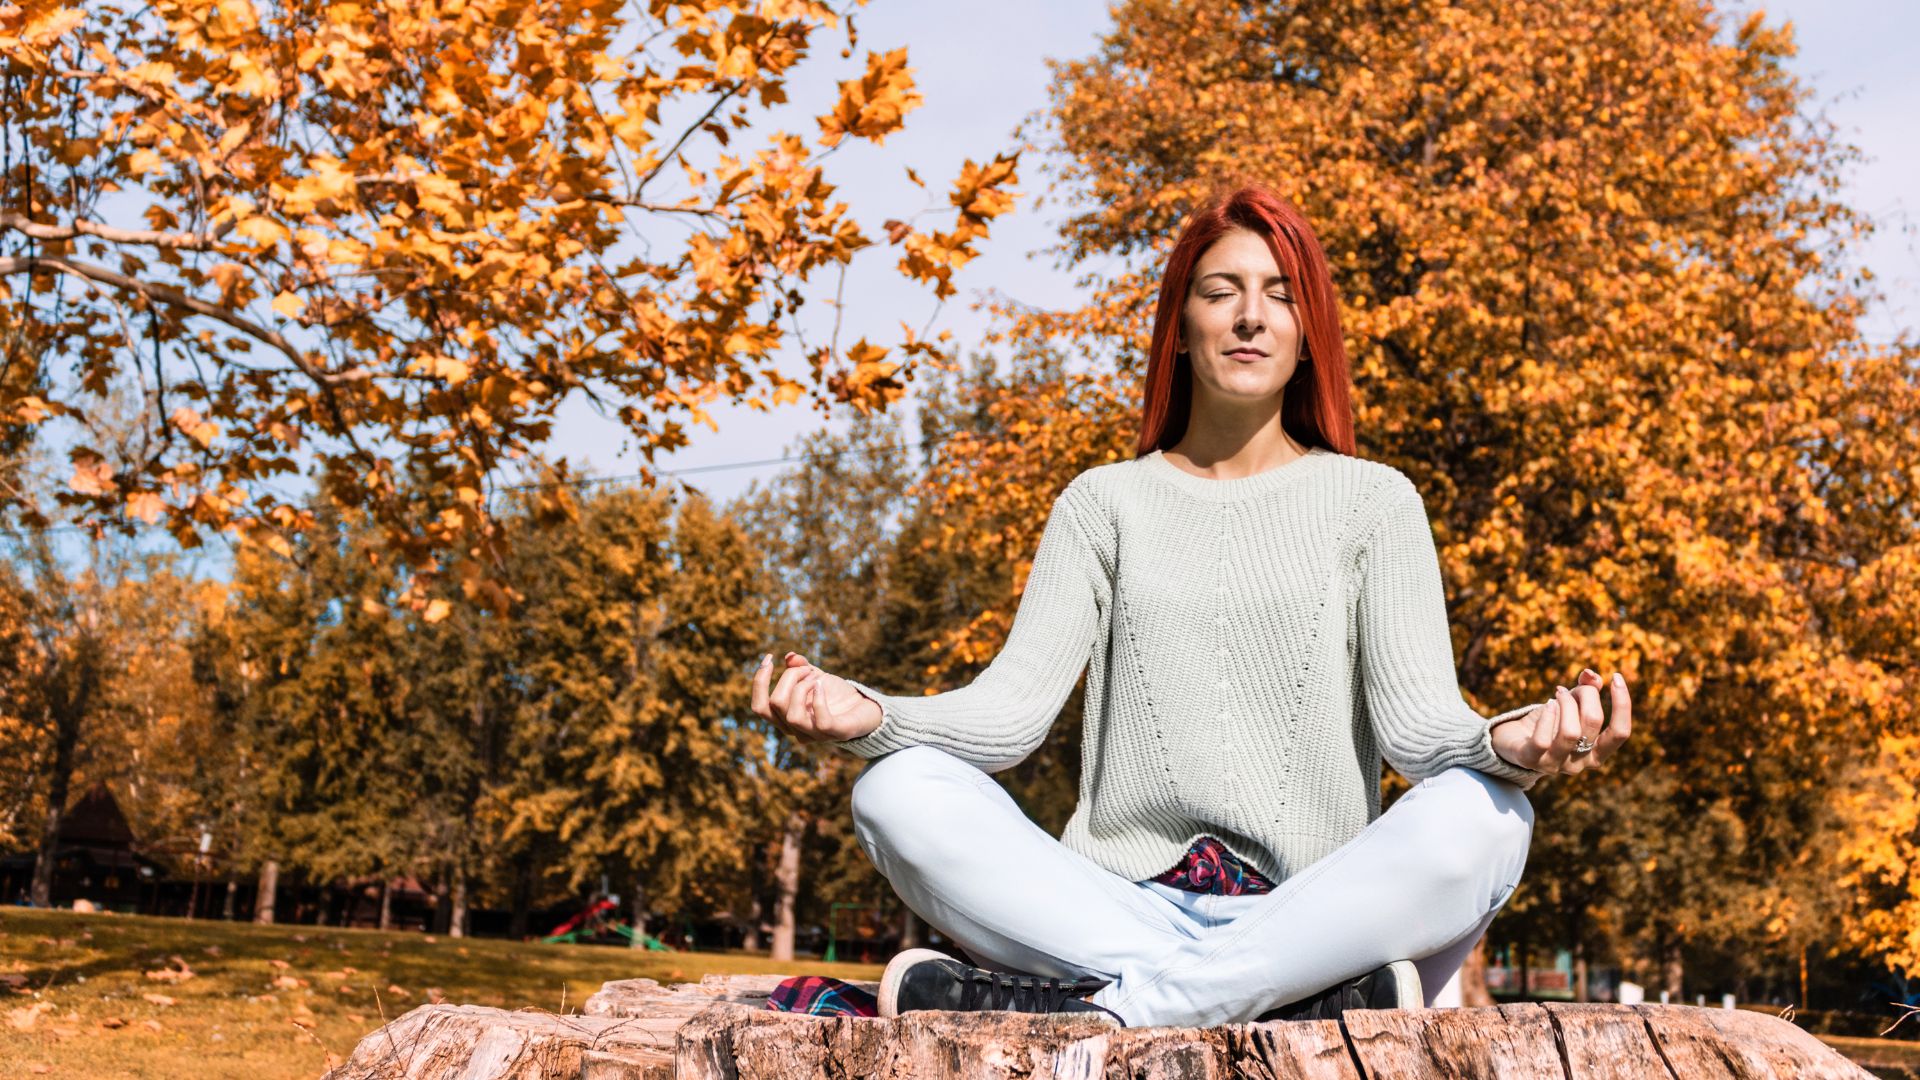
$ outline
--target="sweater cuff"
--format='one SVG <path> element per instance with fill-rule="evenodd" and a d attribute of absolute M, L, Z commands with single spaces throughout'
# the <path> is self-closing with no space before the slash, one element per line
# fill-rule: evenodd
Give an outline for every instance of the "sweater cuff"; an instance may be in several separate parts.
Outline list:
<path fill-rule="evenodd" d="M 828 744 L 858 758 L 873 759 L 918 743 L 903 728 L 891 700 L 893 696 L 879 692 L 858 681 L 841 677 L 864 696 L 882 707 L 882 722 L 873 731 L 853 739 L 833 742 Z"/>
<path fill-rule="evenodd" d="M 1514 783 L 1523 790 L 1529 790 L 1545 773 L 1516 765 L 1499 756 L 1493 747 L 1491 733 L 1494 726 L 1523 716 L 1538 707 L 1540 703 L 1522 705 L 1517 708 L 1491 717 L 1482 731 L 1478 756 L 1481 760 L 1471 763 L 1473 767 L 1486 774 Z"/>

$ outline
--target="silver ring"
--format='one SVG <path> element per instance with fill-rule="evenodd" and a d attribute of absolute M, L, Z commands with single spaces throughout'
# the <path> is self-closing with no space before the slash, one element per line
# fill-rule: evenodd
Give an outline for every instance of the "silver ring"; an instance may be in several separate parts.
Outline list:
<path fill-rule="evenodd" d="M 1583 735 L 1573 748 L 1573 753 L 1583 753 L 1593 750 L 1594 744 Z"/>

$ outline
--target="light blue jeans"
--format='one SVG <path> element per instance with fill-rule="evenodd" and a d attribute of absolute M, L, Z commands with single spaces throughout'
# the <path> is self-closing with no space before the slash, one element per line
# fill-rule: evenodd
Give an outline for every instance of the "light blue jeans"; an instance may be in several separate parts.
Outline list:
<path fill-rule="evenodd" d="M 1522 877 L 1531 835 L 1533 811 L 1520 787 L 1468 768 L 1453 768 L 1416 784 L 1351 840 L 1263 895 L 1215 896 L 1127 880 L 1069 849 L 1026 817 L 992 777 L 935 747 L 913 746 L 870 761 L 853 786 L 852 810 L 857 839 L 906 904 L 987 967 L 1055 977 L 1098 977 L 1111 983 L 1091 998 L 1134 1025 L 1206 1026 L 1242 1022 L 1400 958 L 1415 962 L 1429 1005 L 1456 1004 L 1456 970 Z"/>

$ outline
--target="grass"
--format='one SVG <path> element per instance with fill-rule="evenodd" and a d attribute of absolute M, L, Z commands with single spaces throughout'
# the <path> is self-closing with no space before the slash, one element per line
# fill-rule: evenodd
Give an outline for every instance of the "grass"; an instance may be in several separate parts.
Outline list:
<path fill-rule="evenodd" d="M 51 1076 L 77 1078 L 184 1076 L 254 1080 L 313 1079 L 384 1021 L 434 999 L 502 1007 L 572 1011 L 605 981 L 627 977 L 692 982 L 709 973 L 764 973 L 776 970 L 764 955 L 640 952 L 600 946 L 556 945 L 301 926 L 271 926 L 118 915 L 93 915 L 0 907 L 0 1078 Z M 793 971 L 874 981 L 879 966 L 806 962 L 784 966 Z"/>

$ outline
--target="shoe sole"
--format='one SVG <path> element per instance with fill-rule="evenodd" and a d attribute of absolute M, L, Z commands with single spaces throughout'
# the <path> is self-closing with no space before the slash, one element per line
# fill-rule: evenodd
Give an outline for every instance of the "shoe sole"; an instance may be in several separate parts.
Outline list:
<path fill-rule="evenodd" d="M 1396 1004 L 1392 1007 L 1404 1009 L 1425 1007 L 1423 989 L 1417 968 L 1410 960 L 1396 960 L 1387 965 L 1387 971 L 1392 977 Z"/>
<path fill-rule="evenodd" d="M 950 960 L 954 957 L 934 949 L 909 949 L 898 954 L 891 959 L 883 972 L 877 996 L 879 1016 L 892 1019 L 900 1014 L 897 1008 L 899 988 L 907 970 L 918 963 L 929 960 Z"/>

